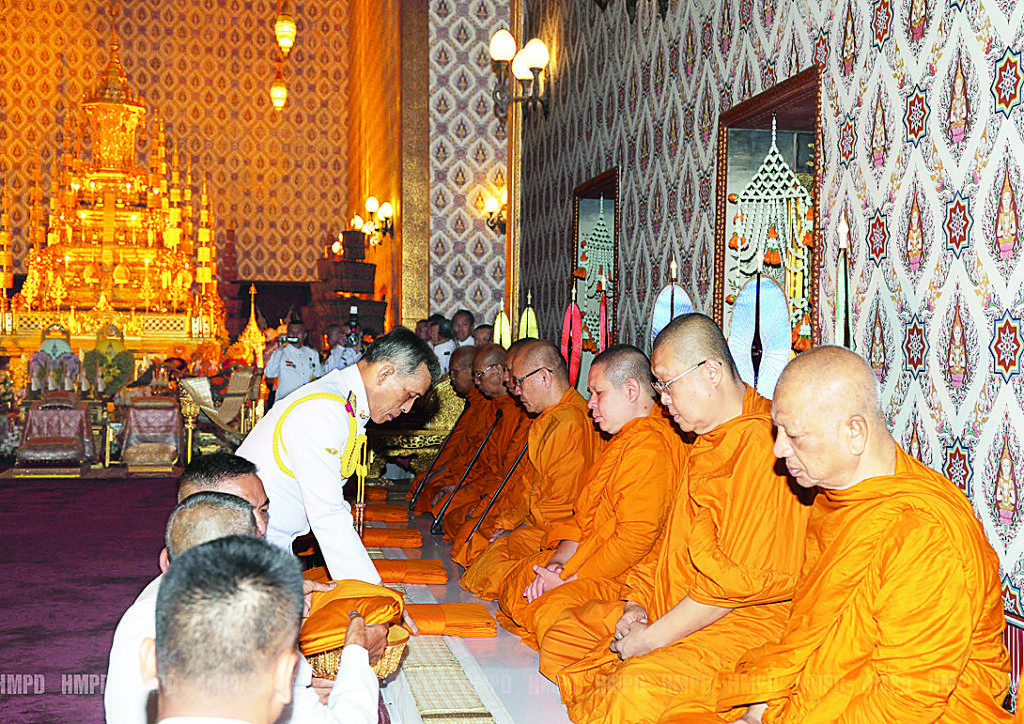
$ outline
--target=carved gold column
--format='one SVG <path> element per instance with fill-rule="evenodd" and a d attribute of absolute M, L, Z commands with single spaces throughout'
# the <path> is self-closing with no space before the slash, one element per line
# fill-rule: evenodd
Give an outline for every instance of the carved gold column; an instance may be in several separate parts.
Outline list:
<path fill-rule="evenodd" d="M 398 221 L 401 225 L 400 246 L 396 251 L 401 259 L 399 278 L 396 282 L 396 295 L 400 302 L 399 322 L 413 329 L 417 320 L 429 315 L 430 223 L 429 141 L 430 119 L 429 96 L 429 13 L 428 0 L 401 0 L 401 178 L 401 215 Z"/>

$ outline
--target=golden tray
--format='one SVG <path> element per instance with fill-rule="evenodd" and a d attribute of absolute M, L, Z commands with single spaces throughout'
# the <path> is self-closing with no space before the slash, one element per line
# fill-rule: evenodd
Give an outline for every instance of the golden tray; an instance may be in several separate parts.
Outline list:
<path fill-rule="evenodd" d="M 384 653 L 372 668 L 379 679 L 384 680 L 397 671 L 410 636 L 409 631 L 398 625 L 392 625 L 389 629 Z M 315 677 L 333 680 L 337 677 L 342 647 L 306 657 Z"/>

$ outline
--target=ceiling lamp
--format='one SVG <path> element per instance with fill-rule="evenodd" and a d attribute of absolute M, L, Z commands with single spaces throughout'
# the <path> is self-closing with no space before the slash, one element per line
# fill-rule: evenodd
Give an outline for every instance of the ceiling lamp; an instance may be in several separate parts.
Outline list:
<path fill-rule="evenodd" d="M 274 26 L 274 33 L 282 58 L 286 58 L 294 45 L 297 33 L 297 28 L 290 1 L 285 0 L 279 4 L 277 17 Z"/>

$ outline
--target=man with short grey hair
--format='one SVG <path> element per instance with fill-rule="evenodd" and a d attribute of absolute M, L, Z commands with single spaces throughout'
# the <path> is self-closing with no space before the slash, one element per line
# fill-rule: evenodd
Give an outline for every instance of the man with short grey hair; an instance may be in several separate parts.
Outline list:
<path fill-rule="evenodd" d="M 351 507 L 343 498 L 343 482 L 353 474 L 359 440 L 365 433 L 365 424 L 371 419 L 378 424 L 389 421 L 406 412 L 440 375 L 438 363 L 428 344 L 404 327 L 397 327 L 371 344 L 356 365 L 333 371 L 305 387 L 285 403 L 275 406 L 259 421 L 236 452 L 256 464 L 270 500 L 270 520 L 266 539 L 290 551 L 295 538 L 312 530 L 317 540 L 333 580 L 356 579 L 379 585 L 380 579 L 353 526 Z"/>

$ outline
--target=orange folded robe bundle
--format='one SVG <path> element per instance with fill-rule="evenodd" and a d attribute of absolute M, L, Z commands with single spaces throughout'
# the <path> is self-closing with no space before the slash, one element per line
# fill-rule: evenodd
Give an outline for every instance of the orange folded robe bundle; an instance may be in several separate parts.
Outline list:
<path fill-rule="evenodd" d="M 448 575 L 441 560 L 426 560 L 404 559 L 399 560 L 381 559 L 374 559 L 373 563 L 384 583 L 436 584 L 443 585 L 448 583 Z"/>
<path fill-rule="evenodd" d="M 388 492 L 387 488 L 380 486 L 367 486 L 365 489 L 365 497 L 366 501 L 371 501 L 382 502 L 387 500 Z"/>
<path fill-rule="evenodd" d="M 418 548 L 422 547 L 422 535 L 418 529 L 399 529 L 371 527 L 366 527 L 363 532 L 362 539 L 363 545 L 368 548 L 383 547 Z"/>
<path fill-rule="evenodd" d="M 330 582 L 330 578 L 326 566 L 317 566 L 304 571 L 303 573 L 303 577 L 308 580 L 324 583 Z"/>
<path fill-rule="evenodd" d="M 368 625 L 398 623 L 404 610 L 401 595 L 384 587 L 355 580 L 341 580 L 332 591 L 312 593 L 309 617 L 304 621 L 299 634 L 300 647 L 304 655 L 309 656 L 340 648 L 344 645 L 350 611 L 358 610 Z"/>
<path fill-rule="evenodd" d="M 379 503 L 368 503 L 365 509 L 365 520 L 369 521 L 388 522 L 400 522 L 405 523 L 409 521 L 409 513 L 407 507 L 402 505 L 391 505 Z"/>
<path fill-rule="evenodd" d="M 440 604 L 410 604 L 405 608 L 416 623 L 421 635 L 441 635 L 470 638 L 494 637 L 497 633 L 497 624 L 485 605 L 474 603 L 444 603 Z"/>

